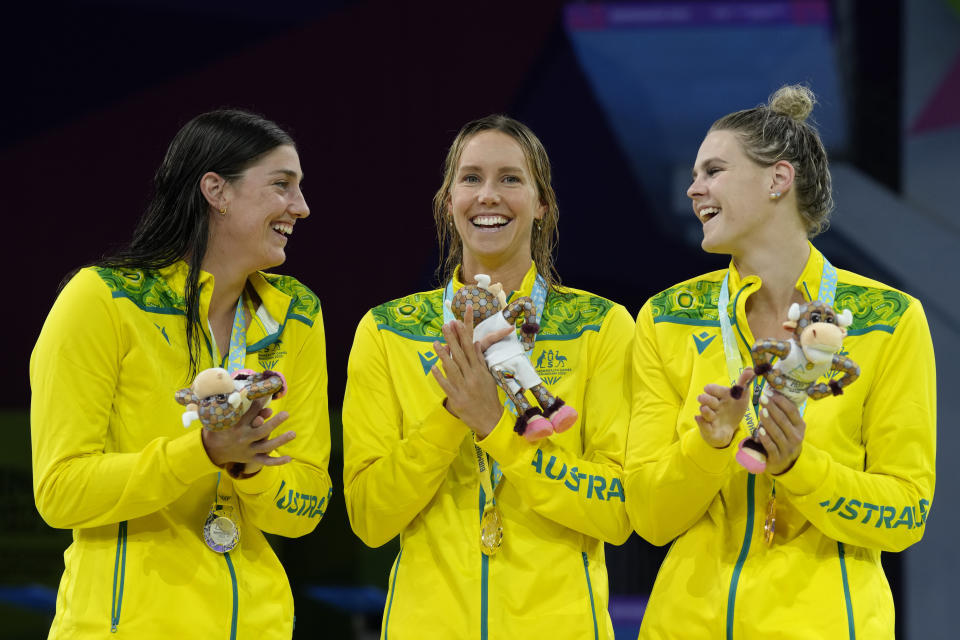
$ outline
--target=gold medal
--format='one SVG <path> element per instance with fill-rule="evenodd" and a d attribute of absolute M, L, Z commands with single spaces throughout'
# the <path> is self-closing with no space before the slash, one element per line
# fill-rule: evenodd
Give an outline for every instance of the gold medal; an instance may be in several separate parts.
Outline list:
<path fill-rule="evenodd" d="M 769 547 L 773 543 L 775 531 L 776 511 L 776 500 L 775 495 L 772 495 L 767 503 L 766 516 L 764 524 L 764 541 Z"/>
<path fill-rule="evenodd" d="M 216 506 L 208 513 L 203 529 L 203 536 L 206 543 L 214 552 L 223 553 L 233 550 L 239 542 L 240 532 L 238 525 L 230 516 L 230 509 Z"/>
<path fill-rule="evenodd" d="M 498 508 L 492 504 L 487 504 L 484 509 L 480 524 L 480 541 L 481 551 L 488 556 L 492 556 L 496 554 L 501 546 L 503 534 L 502 519 Z"/>

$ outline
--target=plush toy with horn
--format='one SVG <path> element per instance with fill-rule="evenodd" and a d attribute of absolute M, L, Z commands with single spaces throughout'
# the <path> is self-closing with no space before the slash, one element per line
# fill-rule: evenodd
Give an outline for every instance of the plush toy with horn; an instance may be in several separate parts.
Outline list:
<path fill-rule="evenodd" d="M 765 339 L 757 342 L 751 351 L 755 365 L 755 374 L 765 379 L 766 385 L 763 394 L 768 400 L 775 389 L 789 398 L 799 407 L 807 398 L 818 399 L 842 393 L 843 388 L 853 383 L 860 375 L 859 366 L 851 359 L 839 353 L 842 349 L 842 342 L 852 321 L 850 309 L 837 313 L 832 306 L 818 300 L 803 304 L 793 303 L 788 312 L 788 319 L 782 326 L 795 334 L 788 340 Z M 766 465 L 766 451 L 756 437 L 748 437 L 740 442 L 736 456 L 739 463 L 751 473 L 762 473 Z M 817 382 L 820 378 L 834 372 L 842 372 L 842 377 Z M 737 398 L 744 390 L 736 385 L 730 394 Z M 779 359 L 771 364 L 774 356 Z"/>

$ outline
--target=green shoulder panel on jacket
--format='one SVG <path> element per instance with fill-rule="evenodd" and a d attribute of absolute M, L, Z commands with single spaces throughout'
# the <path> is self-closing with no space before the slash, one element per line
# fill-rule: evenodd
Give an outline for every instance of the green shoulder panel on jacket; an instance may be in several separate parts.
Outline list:
<path fill-rule="evenodd" d="M 575 337 L 588 330 L 598 331 L 607 314 L 614 305 L 612 301 L 589 293 L 573 289 L 559 288 L 550 292 L 547 299 L 546 308 L 542 314 L 540 336 L 544 338 L 551 337 Z"/>
<path fill-rule="evenodd" d="M 289 276 L 263 273 L 263 276 L 270 285 L 279 291 L 291 297 L 292 305 L 288 312 L 288 317 L 293 317 L 307 321 L 311 326 L 320 311 L 320 303 L 318 298 L 310 289 L 295 278 Z"/>
<path fill-rule="evenodd" d="M 910 304 L 910 298 L 905 294 L 894 289 L 841 283 L 837 287 L 834 308 L 840 310 L 849 309 L 853 316 L 853 322 L 847 332 L 851 335 L 857 335 L 876 330 L 880 330 L 892 333 Z"/>
<path fill-rule="evenodd" d="M 702 321 L 713 323 L 718 321 L 717 303 L 722 283 L 718 281 L 703 279 L 694 279 L 681 283 L 661 292 L 650 299 L 651 307 L 655 322 L 677 322 L 682 324 L 691 322 Z"/>
<path fill-rule="evenodd" d="M 126 297 L 143 310 L 157 313 L 180 314 L 185 314 L 186 303 L 184 298 L 169 287 L 166 281 L 157 272 L 129 269 L 99 267 L 92 268 L 106 284 L 114 298 Z"/>
<path fill-rule="evenodd" d="M 442 289 L 428 292 L 421 292 L 390 301 L 373 308 L 371 312 L 379 329 L 385 329 L 415 339 L 442 339 L 441 329 L 443 322 Z"/>

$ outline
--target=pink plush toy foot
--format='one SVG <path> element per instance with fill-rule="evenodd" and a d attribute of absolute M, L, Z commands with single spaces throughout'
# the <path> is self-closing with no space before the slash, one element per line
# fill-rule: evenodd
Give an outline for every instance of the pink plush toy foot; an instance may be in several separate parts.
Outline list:
<path fill-rule="evenodd" d="M 553 425 L 553 429 L 558 433 L 562 432 L 570 428 L 576 421 L 578 417 L 578 413 L 572 406 L 565 405 L 561 407 L 550 416 L 550 421 Z"/>
<path fill-rule="evenodd" d="M 738 463 L 751 473 L 755 474 L 759 474 L 764 472 L 766 465 L 766 454 L 761 445 L 751 438 L 748 437 L 743 439 L 739 444 L 736 459 Z"/>
<path fill-rule="evenodd" d="M 535 415 L 528 420 L 523 435 L 525 439 L 532 443 L 547 437 L 554 432 L 554 427 L 552 423 L 541 415 Z"/>

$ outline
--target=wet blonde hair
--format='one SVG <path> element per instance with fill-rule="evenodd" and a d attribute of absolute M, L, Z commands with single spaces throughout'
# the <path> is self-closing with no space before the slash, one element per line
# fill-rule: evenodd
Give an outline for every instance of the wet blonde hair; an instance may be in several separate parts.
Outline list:
<path fill-rule="evenodd" d="M 536 265 L 538 273 L 543 277 L 549 290 L 560 282 L 554 263 L 553 253 L 558 239 L 557 225 L 559 212 L 555 193 L 551 183 L 551 165 L 544 146 L 534 133 L 524 124 L 507 116 L 496 114 L 469 122 L 462 127 L 451 144 L 445 160 L 443 182 L 433 198 L 433 210 L 441 259 L 436 273 L 443 284 L 449 281 L 462 261 L 462 242 L 448 213 L 451 191 L 457 168 L 465 145 L 474 136 L 485 131 L 496 131 L 506 134 L 516 141 L 523 151 L 536 189 L 539 201 L 546 208 L 542 219 L 534 222 L 531 238 L 531 256 Z"/>
<path fill-rule="evenodd" d="M 768 167 L 782 160 L 789 161 L 795 170 L 794 185 L 798 207 L 809 237 L 813 238 L 829 227 L 829 218 L 834 206 L 831 177 L 826 152 L 818 131 L 807 119 L 816 103 L 815 95 L 809 88 L 802 85 L 784 85 L 772 94 L 765 105 L 732 113 L 719 119 L 711 126 L 710 131 L 731 131 L 738 137 L 746 155 L 760 166 Z"/>

